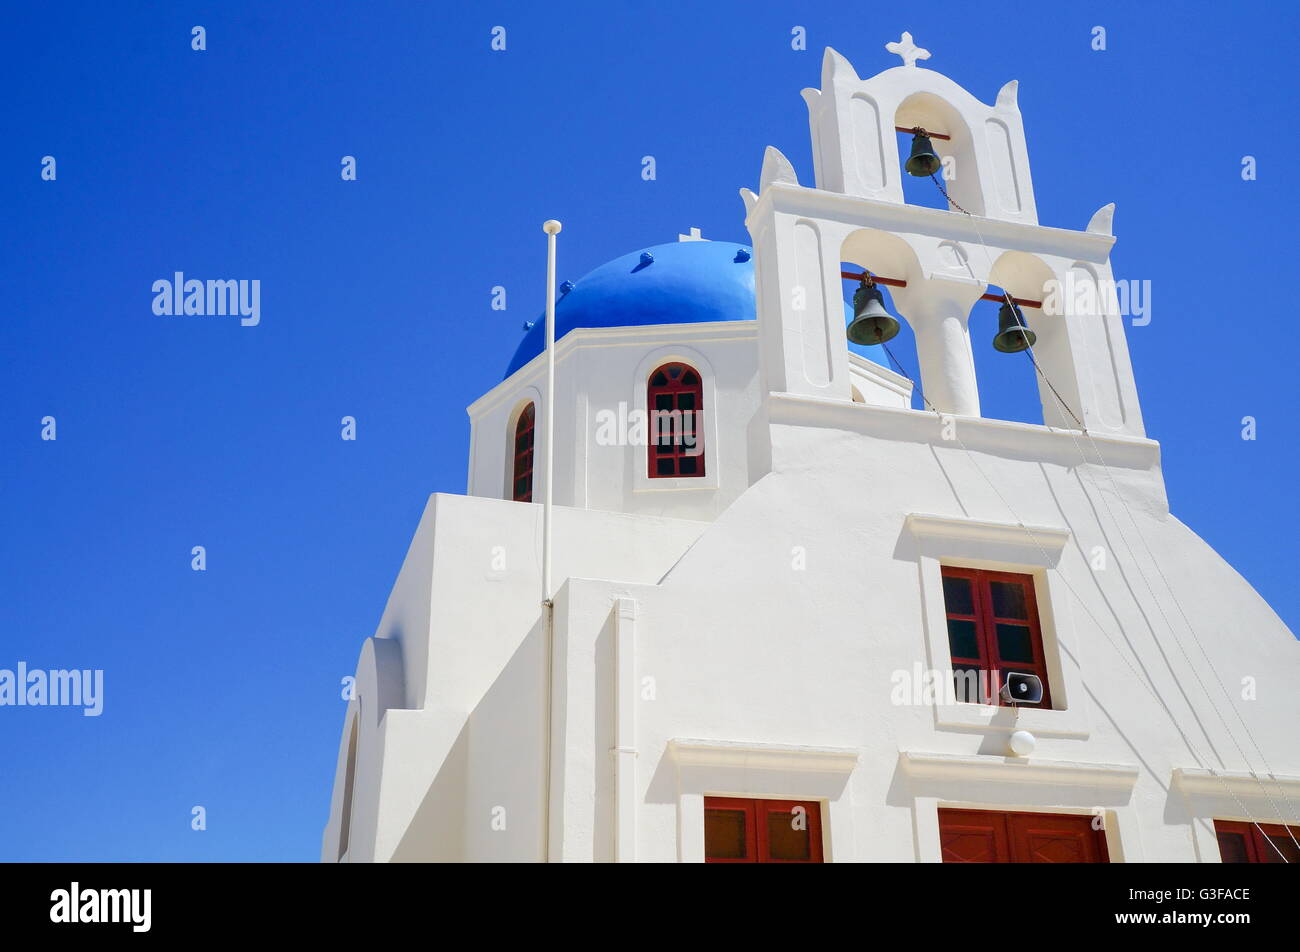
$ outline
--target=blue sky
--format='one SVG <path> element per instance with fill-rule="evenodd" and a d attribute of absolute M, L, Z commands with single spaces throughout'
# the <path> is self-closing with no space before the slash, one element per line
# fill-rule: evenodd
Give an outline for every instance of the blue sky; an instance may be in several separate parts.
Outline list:
<path fill-rule="evenodd" d="M 0 667 L 104 668 L 103 716 L 66 709 L 0 708 L 0 860 L 315 860 L 344 712 L 339 685 L 377 621 L 429 492 L 464 492 L 468 430 L 464 407 L 496 382 L 543 298 L 544 218 L 564 220 L 559 277 L 575 279 L 606 260 L 699 226 L 706 237 L 747 242 L 738 187 L 756 187 L 764 146 L 775 144 L 812 180 L 803 87 L 818 85 L 822 47 L 834 45 L 866 76 L 899 62 L 881 47 L 907 29 L 934 55 L 928 62 L 989 102 L 1008 79 L 1018 79 L 1042 223 L 1082 229 L 1099 205 L 1117 202 L 1115 275 L 1153 282 L 1152 323 L 1128 332 L 1148 433 L 1161 442 L 1172 508 L 1256 586 L 1294 630 L 1300 625 L 1296 564 L 1294 316 L 1285 301 L 1297 275 L 1293 189 L 1296 5 L 1130 4 L 553 4 L 307 3 L 161 3 L 17 6 L 6 10 L 0 290 Z M 193 277 L 261 280 L 261 322 L 153 315 L 151 284 L 178 271 Z M 1033 382 L 980 357 L 986 415 L 1033 417 Z M 357 181 L 340 180 L 341 156 L 357 157 Z M 1258 157 L 1258 181 L 1241 180 L 1242 156 Z M 207 571 L 190 570 L 192 546 L 207 547 Z M 357 441 L 340 440 L 342 416 L 357 418 Z M 493 286 L 507 287 L 508 310 L 490 309 Z M 189 829 L 193 805 L 206 807 L 207 830 Z M 44 416 L 57 418 L 57 441 L 39 439 Z M 193 25 L 207 28 L 207 50 L 190 49 Z M 808 50 L 791 50 L 793 26 L 806 27 Z M 656 156 L 657 180 L 641 179 L 642 156 Z M 1093 26 L 1107 28 L 1106 51 L 1090 49 Z M 506 27 L 507 50 L 489 49 L 495 25 Z M 57 180 L 41 181 L 44 155 L 56 157 Z M 1239 436 L 1245 415 L 1258 419 L 1256 441 Z M 995 305 L 975 333 L 993 336 Z"/>

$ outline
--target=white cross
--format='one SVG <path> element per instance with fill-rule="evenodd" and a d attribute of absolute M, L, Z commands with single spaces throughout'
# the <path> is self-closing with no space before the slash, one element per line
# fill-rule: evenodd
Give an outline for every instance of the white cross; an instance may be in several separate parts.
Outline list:
<path fill-rule="evenodd" d="M 886 44 L 886 50 L 901 57 L 905 66 L 915 67 L 917 59 L 928 59 L 931 54 L 928 50 L 915 46 L 911 33 L 904 31 L 899 42 L 891 42 Z"/>
<path fill-rule="evenodd" d="M 696 227 L 691 227 L 687 235 L 679 234 L 678 237 L 679 242 L 694 241 L 705 241 L 709 240 L 702 237 L 700 228 Z"/>

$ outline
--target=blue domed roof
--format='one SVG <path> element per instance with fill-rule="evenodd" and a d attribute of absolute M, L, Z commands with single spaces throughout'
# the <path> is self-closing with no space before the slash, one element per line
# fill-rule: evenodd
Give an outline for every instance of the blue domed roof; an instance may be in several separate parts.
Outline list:
<path fill-rule="evenodd" d="M 559 298 L 555 308 L 556 341 L 573 329 L 750 320 L 756 319 L 753 262 L 751 248 L 737 243 L 718 241 L 684 241 L 658 245 L 626 254 L 594 269 L 575 283 L 570 291 Z M 507 378 L 544 351 L 545 321 L 543 316 L 527 331 L 507 369 Z M 886 358 L 882 348 L 849 345 L 851 350 L 884 365 Z"/>

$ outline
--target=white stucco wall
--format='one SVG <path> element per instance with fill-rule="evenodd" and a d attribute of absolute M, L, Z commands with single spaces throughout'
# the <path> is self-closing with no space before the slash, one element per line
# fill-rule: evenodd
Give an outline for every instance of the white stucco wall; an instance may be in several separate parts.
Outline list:
<path fill-rule="evenodd" d="M 828 402 L 785 400 L 774 405 L 774 469 L 711 525 L 561 509 L 555 532 L 562 588 L 556 601 L 552 850 L 556 860 L 609 860 L 614 854 L 614 603 L 632 599 L 635 635 L 635 858 L 651 862 L 699 858 L 698 826 L 690 823 L 706 793 L 823 799 L 829 859 L 912 861 L 937 859 L 936 807 L 943 805 L 1105 813 L 1113 861 L 1217 861 L 1205 809 L 1277 821 L 1296 791 L 1228 778 L 1189 794 L 1175 785 L 1176 770 L 1261 771 L 1300 778 L 1291 683 L 1300 673 L 1300 652 L 1293 637 L 1249 585 L 1165 509 L 1156 445 L 1147 441 L 1101 441 L 1111 472 L 1078 461 L 1085 447 L 1069 434 L 995 421 L 958 421 L 963 448 L 943 439 L 933 415 Z M 544 655 L 537 599 L 538 506 L 441 496 L 434 498 L 411 551 L 434 553 L 428 657 L 408 651 L 408 666 L 428 664 L 419 710 L 390 710 L 378 726 L 363 718 L 354 817 L 379 816 L 373 858 L 511 860 L 540 858 Z M 931 704 L 894 704 L 894 673 L 945 665 L 932 637 L 934 580 L 941 562 L 1036 572 L 1058 710 L 982 713 L 967 704 L 965 721 Z M 1006 736 L 1015 727 L 1030 728 L 1039 743 L 1031 757 L 1007 760 Z M 351 858 L 366 858 L 367 826 L 353 819 Z M 490 570 L 492 544 L 519 558 L 499 574 Z M 391 602 L 379 634 L 397 634 L 403 606 Z M 1257 681 L 1257 700 L 1242 701 L 1238 686 L 1246 676 Z M 670 752 L 674 741 L 708 742 L 687 757 Z M 1098 544 L 1108 553 L 1105 569 L 1092 568 Z M 360 709 L 374 690 L 360 677 Z M 504 809 L 505 830 L 491 826 L 496 808 Z M 993 487 L 1016 487 L 1008 500 Z"/>
<path fill-rule="evenodd" d="M 878 438 L 881 410 L 826 408 L 825 426 L 779 427 L 774 469 L 710 528 L 658 586 L 571 580 L 565 594 L 567 679 L 561 684 L 568 725 L 560 741 L 565 860 L 608 860 L 611 844 L 610 606 L 618 596 L 636 602 L 636 682 L 653 677 L 656 697 L 636 706 L 637 859 L 651 861 L 699 859 L 702 843 L 683 841 L 683 816 L 700 811 L 702 793 L 824 799 L 830 855 L 839 860 L 936 861 L 938 805 L 1106 814 L 1112 861 L 1218 861 L 1207 821 L 1174 786 L 1175 770 L 1202 767 L 1239 774 L 1269 766 L 1277 774 L 1300 778 L 1294 697 L 1287 686 L 1300 672 L 1300 646 L 1249 585 L 1165 509 L 1153 445 L 1139 445 L 1115 475 L 1119 495 L 1099 466 L 1080 467 L 1064 434 L 1058 460 L 1026 460 L 984 447 L 969 455 L 918 424 L 914 443 Z M 1067 710 L 1013 712 L 967 704 L 968 722 L 950 722 L 934 704 L 894 704 L 892 675 L 947 663 L 932 656 L 925 572 L 937 573 L 936 550 L 945 562 L 1043 573 L 1049 649 L 1058 655 L 1051 691 Z M 1296 788 L 1232 782 L 1256 818 L 1295 822 Z M 720 753 L 680 765 L 668 750 L 675 739 L 742 746 L 749 768 L 738 770 Z M 1067 533 L 1044 569 L 1037 544 L 1023 540 L 1018 521 Z M 936 514 L 951 526 L 950 542 L 918 537 L 908 528 L 906 513 Z M 1029 758 L 1007 758 L 1007 736 L 1016 727 L 1032 729 L 1039 746 Z M 1013 513 L 973 469 L 977 464 L 999 485 L 1016 487 Z M 826 750 L 857 755 L 851 770 L 827 769 Z M 1104 571 L 1091 568 L 1094 543 L 1111 552 Z M 1258 680 L 1258 700 L 1241 700 L 1241 678 Z M 972 420 L 966 443 L 984 443 L 972 430 L 993 426 Z M 806 569 L 794 568 L 794 548 L 804 549 Z M 1231 703 L 1218 692 L 1216 676 L 1228 687 Z"/>
<path fill-rule="evenodd" d="M 364 646 L 358 668 L 356 698 L 349 703 L 329 824 L 324 836 L 322 857 L 336 859 L 345 785 L 346 738 L 353 718 L 359 716 L 359 754 L 354 787 L 349 855 L 351 859 L 535 859 L 540 835 L 544 660 L 540 608 L 540 505 L 436 494 L 429 501 L 374 637 Z M 705 527 L 703 523 L 562 508 L 556 511 L 555 571 L 557 578 L 594 573 L 606 578 L 652 583 L 662 576 Z M 375 647 L 395 645 L 386 670 L 399 684 L 385 683 L 374 667 Z M 491 810 L 504 807 L 510 836 L 488 836 Z"/>

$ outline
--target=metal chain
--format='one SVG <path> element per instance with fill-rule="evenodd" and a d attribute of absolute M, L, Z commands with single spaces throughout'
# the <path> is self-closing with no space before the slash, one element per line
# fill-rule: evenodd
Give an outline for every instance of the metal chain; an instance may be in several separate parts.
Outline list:
<path fill-rule="evenodd" d="M 951 197 L 944 187 L 935 176 L 932 172 L 930 177 L 937 188 L 947 201 L 956 209 L 969 217 L 974 217 L 971 213 L 956 202 Z"/>

